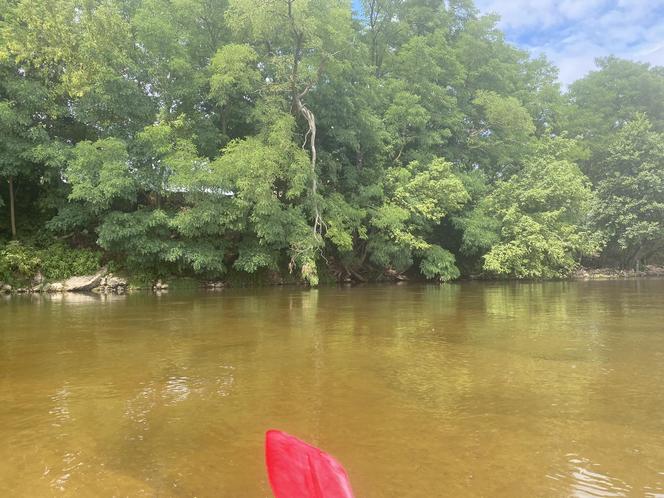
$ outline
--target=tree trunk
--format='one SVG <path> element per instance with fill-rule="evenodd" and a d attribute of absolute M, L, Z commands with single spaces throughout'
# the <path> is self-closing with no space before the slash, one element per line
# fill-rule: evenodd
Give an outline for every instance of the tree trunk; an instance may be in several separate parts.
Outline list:
<path fill-rule="evenodd" d="M 10 213 L 11 229 L 12 239 L 16 239 L 16 226 L 15 215 L 14 192 L 14 187 L 13 176 L 10 176 L 8 180 L 9 188 Z"/>
<path fill-rule="evenodd" d="M 634 269 L 637 273 L 639 270 L 639 266 L 640 260 L 642 256 L 642 247 L 639 247 L 636 252 L 631 259 L 632 259 L 631 263 L 632 269 Z"/>
<path fill-rule="evenodd" d="M 298 94 L 295 99 L 295 104 L 297 111 L 306 119 L 308 126 L 308 131 L 305 138 L 305 144 L 308 136 L 310 153 L 311 183 L 311 189 L 314 212 L 314 220 L 313 231 L 315 236 L 320 236 L 323 224 L 318 205 L 317 194 L 317 172 L 316 168 L 317 154 L 315 142 L 316 140 L 316 123 L 314 114 L 302 103 Z"/>
<path fill-rule="evenodd" d="M 301 61 L 302 53 L 302 48 L 304 41 L 304 34 L 295 27 L 292 11 L 292 6 L 293 0 L 288 0 L 288 17 L 290 20 L 294 44 L 293 57 L 293 65 L 291 77 L 291 92 L 292 96 L 291 109 L 295 115 L 301 115 L 307 121 L 308 128 L 303 145 L 303 149 L 309 141 L 311 176 L 311 190 L 314 213 L 313 231 L 314 237 L 321 238 L 324 223 L 321 216 L 318 204 L 317 193 L 317 175 L 316 164 L 317 160 L 316 141 L 316 123 L 315 116 L 311 110 L 304 104 L 303 100 L 314 84 L 314 82 L 309 83 L 301 92 L 298 88 L 299 78 L 299 65 Z M 318 78 L 320 78 L 324 65 L 322 61 L 318 69 Z"/>

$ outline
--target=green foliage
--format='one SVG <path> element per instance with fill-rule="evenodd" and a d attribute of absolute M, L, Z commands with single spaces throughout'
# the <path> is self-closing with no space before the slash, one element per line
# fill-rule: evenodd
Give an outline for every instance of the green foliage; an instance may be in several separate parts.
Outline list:
<path fill-rule="evenodd" d="M 88 141 L 81 142 L 74 148 L 74 158 L 70 161 L 66 171 L 67 177 L 72 186 L 69 198 L 73 200 L 83 201 L 90 205 L 94 211 L 98 212 L 109 208 L 115 199 L 133 200 L 136 194 L 136 187 L 129 168 L 129 160 L 126 148 L 122 141 L 115 139 L 105 139 L 93 143 Z"/>
<path fill-rule="evenodd" d="M 400 158 L 406 146 L 412 143 L 423 133 L 424 129 L 430 118 L 429 114 L 425 108 L 419 105 L 420 97 L 406 91 L 399 91 L 393 96 L 393 101 L 387 109 L 384 116 L 384 120 L 387 130 L 390 135 L 390 142 L 391 148 L 396 152 L 395 161 Z"/>
<path fill-rule="evenodd" d="M 580 256 L 593 254 L 599 249 L 599 237 L 586 226 L 593 199 L 593 194 L 585 178 L 575 164 L 551 156 L 540 155 L 528 161 L 521 174 L 499 184 L 481 208 L 486 212 L 493 212 L 500 222 L 499 242 L 493 245 L 484 258 L 484 269 L 489 273 L 520 278 L 552 278 L 566 276 L 577 267 Z"/>
<path fill-rule="evenodd" d="M 454 255 L 450 252 L 438 246 L 432 246 L 425 251 L 420 264 L 420 269 L 425 278 L 432 279 L 436 278 L 443 282 L 456 279 L 461 275 L 457 267 Z"/>
<path fill-rule="evenodd" d="M 414 161 L 403 167 L 393 167 L 387 171 L 384 185 L 385 195 L 382 203 L 370 212 L 367 249 L 373 262 L 381 267 L 402 272 L 412 265 L 415 258 L 421 255 L 424 259 L 421 268 L 427 278 L 439 277 L 445 281 L 452 275 L 459 275 L 453 260 L 443 256 L 448 252 L 433 245 L 429 240 L 434 229 L 448 214 L 459 211 L 470 198 L 460 177 L 454 173 L 450 163 L 440 158 L 436 158 L 426 164 Z"/>
<path fill-rule="evenodd" d="M 22 285 L 29 284 L 32 278 L 39 272 L 45 280 L 50 281 L 62 280 L 77 275 L 85 275 L 94 273 L 100 269 L 101 254 L 97 251 L 71 248 L 59 243 L 53 244 L 43 249 L 37 249 L 31 246 L 25 245 L 17 241 L 12 241 L 0 248 L 0 281 Z"/>
<path fill-rule="evenodd" d="M 602 178 L 605 167 L 607 147 L 621 127 L 639 113 L 644 114 L 653 126 L 653 131 L 664 132 L 664 74 L 660 68 L 652 67 L 646 64 L 609 57 L 597 60 L 598 69 L 570 86 L 570 105 L 565 111 L 565 124 L 571 135 L 582 137 L 584 145 L 589 149 L 590 153 L 581 164 L 584 171 L 595 184 Z"/>
<path fill-rule="evenodd" d="M 469 198 L 461 180 L 453 173 L 451 164 L 441 159 L 436 158 L 427 165 L 422 165 L 417 161 L 409 163 L 406 167 L 391 168 L 387 173 L 386 184 L 387 197 L 382 205 L 373 211 L 370 224 L 380 233 L 405 250 L 424 250 L 430 248 L 430 243 L 426 241 L 426 236 L 435 224 L 440 223 L 448 213 L 459 210 Z"/>
<path fill-rule="evenodd" d="M 218 50 L 211 62 L 212 75 L 210 79 L 210 95 L 222 106 L 228 105 L 233 98 L 241 98 L 255 91 L 260 81 L 260 73 L 257 67 L 258 55 L 250 46 L 231 44 L 223 47 Z"/>
<path fill-rule="evenodd" d="M 192 271 L 196 273 L 208 273 L 216 277 L 225 272 L 226 268 L 223 259 L 223 241 L 214 241 L 198 240 L 191 242 L 173 237 L 171 217 L 163 210 L 144 210 L 128 213 L 114 212 L 109 214 L 99 228 L 99 245 L 117 257 L 122 257 L 130 270 L 141 269 L 159 273 L 159 268 L 163 266 L 172 271 Z"/>
<path fill-rule="evenodd" d="M 12 284 L 22 284 L 28 281 L 37 271 L 41 264 L 41 260 L 33 249 L 25 246 L 17 241 L 12 241 L 0 248 L 0 281 Z"/>
<path fill-rule="evenodd" d="M 101 266 L 101 252 L 87 249 L 80 249 L 70 248 L 61 244 L 55 244 L 45 249 L 37 251 L 38 257 L 40 261 L 40 269 L 44 277 L 48 281 L 63 280 L 76 275 L 88 275 L 93 274 L 98 271 Z"/>
<path fill-rule="evenodd" d="M 0 239 L 45 240 L 60 234 L 77 247 L 100 247 L 103 260 L 120 262 L 127 272 L 160 275 L 269 280 L 274 272 L 289 272 L 288 278 L 314 286 L 329 275 L 362 280 L 419 273 L 426 278 L 446 281 L 483 268 L 487 274 L 525 278 L 564 276 L 583 260 L 627 265 L 644 263 L 662 250 L 662 134 L 664 130 L 664 74 L 663 69 L 611 57 L 597 61 L 599 68 L 561 93 L 556 68 L 542 57 L 534 59 L 505 41 L 494 16 L 481 16 L 470 0 L 362 1 L 363 14 L 353 18 L 350 2 L 339 0 L 148 0 L 85 2 L 70 0 L 13 0 L 3 3 L 0 36 Z M 12 245 L 3 267 L 9 276 L 40 266 L 52 276 L 83 272 L 98 264 L 99 254 L 56 246 L 51 255 Z"/>
<path fill-rule="evenodd" d="M 366 216 L 366 210 L 361 209 L 345 201 L 342 195 L 338 193 L 333 193 L 325 200 L 324 211 L 324 215 L 327 225 L 326 236 L 339 251 L 343 253 L 349 253 L 353 251 L 354 243 L 354 234 L 359 239 L 366 240 L 366 228 L 363 224 L 363 221 Z"/>
<path fill-rule="evenodd" d="M 460 228 L 463 234 L 461 249 L 465 254 L 474 255 L 481 254 L 499 242 L 500 238 L 500 220 L 492 213 L 487 210 L 483 204 L 479 207 L 471 210 L 462 217 L 458 217 L 455 221 L 456 225 Z"/>
<path fill-rule="evenodd" d="M 454 214 L 451 218 L 451 225 L 462 234 L 459 246 L 459 254 L 469 257 L 477 263 L 477 259 L 499 241 L 500 221 L 486 207 L 485 198 L 490 194 L 491 188 L 486 179 L 485 175 L 478 170 L 459 175 L 469 195 L 470 200 L 459 213 Z"/>
<path fill-rule="evenodd" d="M 651 124 L 645 115 L 639 113 L 633 120 L 625 124 L 612 139 L 608 147 L 601 178 L 598 183 L 597 192 L 599 199 L 596 209 L 595 217 L 598 228 L 604 229 L 608 238 L 608 250 L 621 257 L 624 265 L 633 267 L 642 261 L 659 253 L 664 249 L 664 134 L 653 131 Z"/>
<path fill-rule="evenodd" d="M 517 172 L 519 164 L 529 151 L 528 149 L 531 143 L 535 128 L 532 118 L 527 111 L 515 97 L 503 97 L 494 92 L 481 90 L 477 92 L 476 96 L 473 102 L 480 109 L 480 117 L 478 125 L 471 135 L 469 142 L 470 148 L 477 148 L 483 161 L 486 171 L 498 178 L 508 176 Z"/>
<path fill-rule="evenodd" d="M 393 188 L 393 200 L 406 209 L 416 218 L 439 223 L 447 214 L 458 210 L 467 202 L 469 198 L 462 181 L 458 176 L 454 174 L 452 164 L 440 158 L 435 158 L 427 165 L 423 166 L 417 161 L 409 163 L 405 168 L 394 168 L 388 172 L 388 185 Z"/>
<path fill-rule="evenodd" d="M 239 249 L 237 258 L 234 263 L 234 267 L 239 270 L 249 273 L 253 273 L 262 268 L 276 269 L 276 254 L 271 254 L 254 241 L 246 241 Z"/>

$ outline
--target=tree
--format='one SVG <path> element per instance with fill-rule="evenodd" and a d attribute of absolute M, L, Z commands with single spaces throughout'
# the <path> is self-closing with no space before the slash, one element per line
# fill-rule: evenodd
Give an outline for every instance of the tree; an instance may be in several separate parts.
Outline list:
<path fill-rule="evenodd" d="M 606 156 L 602 164 L 602 176 L 597 185 L 598 204 L 595 212 L 598 229 L 605 231 L 608 240 L 606 257 L 617 258 L 624 266 L 638 269 L 639 265 L 664 249 L 664 133 L 654 131 L 652 124 L 644 114 L 637 114 L 633 119 L 622 126 L 609 143 Z"/>
<path fill-rule="evenodd" d="M 315 114 L 307 104 L 305 98 L 322 81 L 327 66 L 333 64 L 335 58 L 349 46 L 351 22 L 350 13 L 341 2 L 333 1 L 309 0 L 301 2 L 286 0 L 279 2 L 264 0 L 258 3 L 244 0 L 235 0 L 230 3 L 229 16 L 230 22 L 237 32 L 248 32 L 254 43 L 261 46 L 266 57 L 266 66 L 271 70 L 265 79 L 272 83 L 270 88 L 274 94 L 288 99 L 291 111 L 294 115 L 305 120 L 307 126 L 303 142 L 308 144 L 311 174 L 308 204 L 311 210 L 313 239 L 316 243 L 304 243 L 301 250 L 306 266 L 306 274 L 314 271 L 315 250 L 320 243 L 325 224 L 322 218 L 318 188 L 317 149 L 317 126 Z M 296 263 L 299 258 L 294 258 L 291 263 Z"/>
<path fill-rule="evenodd" d="M 314 285 L 328 274 L 340 279 L 402 278 L 407 275 L 445 281 L 470 273 L 531 278 L 567 275 L 584 255 L 594 255 L 602 238 L 608 240 L 603 260 L 628 265 L 644 262 L 661 248 L 660 141 L 664 126 L 664 70 L 613 58 L 599 60 L 599 68 L 562 95 L 555 66 L 507 43 L 493 15 L 481 15 L 470 0 L 363 0 L 361 15 L 353 18 L 351 1 L 337 0 L 0 0 L 0 178 L 10 234 L 48 247 L 58 237 L 135 271 L 185 274 L 214 279 L 230 272 L 273 274 L 291 271 L 299 280 Z"/>
<path fill-rule="evenodd" d="M 29 184 L 37 184 L 46 174 L 45 168 L 48 156 L 54 154 L 46 129 L 49 117 L 44 111 L 52 111 L 53 106 L 48 91 L 42 83 L 31 77 L 13 64 L 0 62 L 0 134 L 3 138 L 0 142 L 0 177 L 6 181 L 7 187 L 9 214 L 9 222 L 12 239 L 17 237 L 16 205 L 17 187 L 21 182 L 26 191 Z"/>
<path fill-rule="evenodd" d="M 229 44 L 219 49 L 211 61 L 210 96 L 220 108 L 221 132 L 227 140 L 231 118 L 235 120 L 240 124 L 251 119 L 250 112 L 259 97 L 258 93 L 260 89 L 261 75 L 258 66 L 258 55 L 249 45 Z"/>
<path fill-rule="evenodd" d="M 594 71 L 571 85 L 569 95 L 572 104 L 567 111 L 566 127 L 572 135 L 582 138 L 585 145 L 590 149 L 591 155 L 582 164 L 584 170 L 593 181 L 603 177 L 602 171 L 607 146 L 616 132 L 637 113 L 644 113 L 652 124 L 654 131 L 664 131 L 664 73 L 661 69 L 645 64 L 611 57 L 596 60 L 598 70 Z"/>
<path fill-rule="evenodd" d="M 478 91 L 473 103 L 479 108 L 477 124 L 469 136 L 468 145 L 470 149 L 475 151 L 475 158 L 489 178 L 493 180 L 508 178 L 519 170 L 521 161 L 527 156 L 532 145 L 535 126 L 527 110 L 513 97 L 502 97 L 494 92 Z"/>
<path fill-rule="evenodd" d="M 415 161 L 403 167 L 394 167 L 388 171 L 385 187 L 386 193 L 383 203 L 371 211 L 368 251 L 373 262 L 392 271 L 403 272 L 411 265 L 415 256 L 421 259 L 420 269 L 427 278 L 437 278 L 443 281 L 454 279 L 459 276 L 454 257 L 449 251 L 428 241 L 434 227 L 438 224 L 449 214 L 460 210 L 469 198 L 462 182 L 454 173 L 451 163 L 438 158 L 425 165 Z"/>
<path fill-rule="evenodd" d="M 600 246 L 600 237 L 588 224 L 588 217 L 593 201 L 593 194 L 587 181 L 577 166 L 563 157 L 574 146 L 562 139 L 544 142 L 538 149 L 537 153 L 528 160 L 522 172 L 506 181 L 499 183 L 496 189 L 479 208 L 485 213 L 493 213 L 499 223 L 498 242 L 491 245 L 490 249 L 484 256 L 484 271 L 499 276 L 510 276 L 518 278 L 547 278 L 564 277 L 576 268 L 580 256 L 596 254 Z"/>

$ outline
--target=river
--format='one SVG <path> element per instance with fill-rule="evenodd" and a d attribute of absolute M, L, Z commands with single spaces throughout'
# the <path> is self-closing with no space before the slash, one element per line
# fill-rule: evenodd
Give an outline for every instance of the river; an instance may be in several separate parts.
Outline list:
<path fill-rule="evenodd" d="M 0 496 L 34 497 L 49 496 L 271 497 L 264 468 L 263 439 L 267 428 L 283 429 L 335 455 L 347 469 L 357 497 L 555 497 L 664 496 L 664 279 L 626 281 L 363 286 L 359 287 L 236 289 L 208 292 L 141 293 L 103 297 L 83 295 L 17 296 L 0 300 Z"/>

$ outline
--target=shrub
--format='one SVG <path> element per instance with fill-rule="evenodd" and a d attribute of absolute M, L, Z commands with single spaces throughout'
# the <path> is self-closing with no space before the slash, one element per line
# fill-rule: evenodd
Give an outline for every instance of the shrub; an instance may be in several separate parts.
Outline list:
<path fill-rule="evenodd" d="M 39 268 L 41 261 L 35 251 L 31 248 L 23 245 L 17 241 L 11 241 L 0 249 L 0 280 L 12 284 L 20 284 L 24 283 L 28 280 L 36 273 Z"/>
<path fill-rule="evenodd" d="M 0 248 L 0 280 L 12 284 L 26 284 L 40 271 L 45 279 L 51 281 L 65 279 L 75 275 L 84 275 L 96 272 L 100 265 L 101 256 L 99 252 L 87 249 L 78 249 L 70 248 L 62 244 L 55 244 L 45 249 L 36 249 L 30 245 L 25 245 L 18 241 L 12 241 Z"/>
<path fill-rule="evenodd" d="M 46 280 L 60 280 L 68 278 L 75 275 L 85 275 L 94 273 L 100 268 L 101 253 L 88 249 L 74 249 L 61 244 L 57 244 L 45 249 L 38 251 L 39 257 L 41 261 L 41 270 Z"/>

